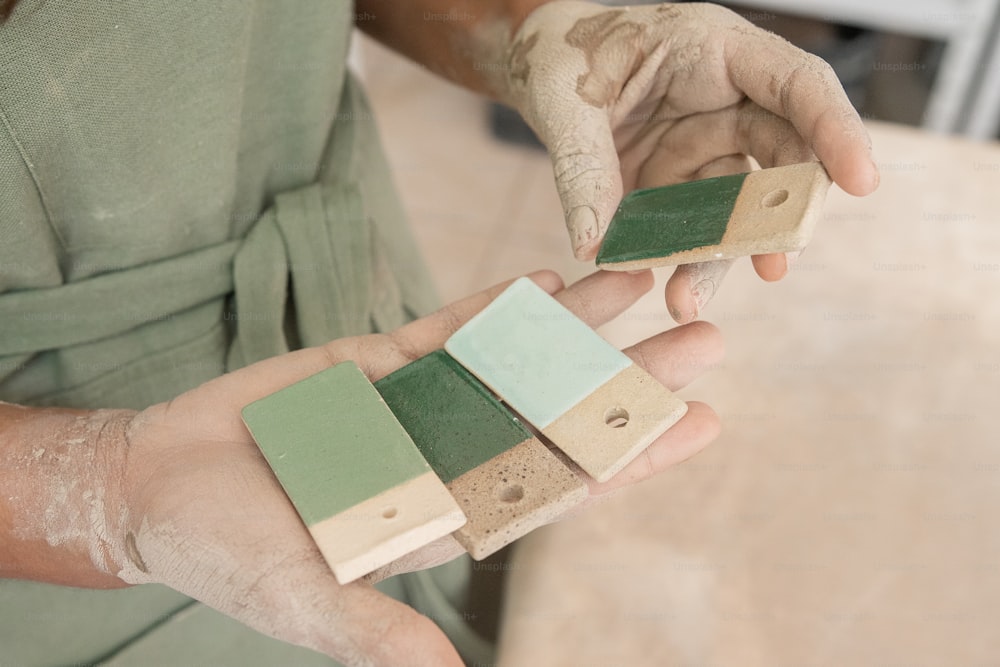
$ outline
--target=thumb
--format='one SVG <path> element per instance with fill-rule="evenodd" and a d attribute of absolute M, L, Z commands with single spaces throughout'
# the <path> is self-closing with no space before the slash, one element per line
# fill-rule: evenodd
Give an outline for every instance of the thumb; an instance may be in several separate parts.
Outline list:
<path fill-rule="evenodd" d="M 145 519 L 136 537 L 133 549 L 149 580 L 166 584 L 267 635 L 295 645 L 311 648 L 351 667 L 464 667 L 452 644 L 432 620 L 361 581 L 340 585 L 301 524 L 293 524 L 289 513 L 294 511 L 287 499 L 261 493 L 257 504 L 249 500 L 247 524 L 239 513 L 223 511 L 227 517 L 237 517 L 209 536 L 198 530 L 198 519 L 183 516 L 197 509 L 169 507 L 180 518 L 154 525 Z M 262 526 L 274 527 L 267 540 L 253 530 Z"/>
<path fill-rule="evenodd" d="M 596 56 L 578 42 L 595 24 L 609 30 L 606 19 L 618 17 L 618 13 L 608 14 L 604 6 L 590 2 L 536 3 L 513 37 L 505 56 L 508 67 L 500 96 L 520 113 L 550 153 L 556 183 L 575 256 L 582 261 L 595 257 L 601 240 L 622 195 L 622 181 L 611 126 L 611 110 L 622 81 L 626 81 L 635 65 L 638 47 L 630 42 L 623 48 L 618 48 L 618 39 L 608 39 L 609 45 Z M 595 72 L 593 57 L 599 58 L 601 65 Z M 633 35 L 630 28 L 623 32 Z"/>
<path fill-rule="evenodd" d="M 565 110 L 575 116 L 559 128 L 558 134 L 544 127 L 535 129 L 540 139 L 549 148 L 557 189 L 562 205 L 574 255 L 580 260 L 589 260 L 595 257 L 609 223 L 623 195 L 623 187 L 619 161 L 606 110 L 588 106 L 577 100 Z"/>
<path fill-rule="evenodd" d="M 357 582 L 340 588 L 334 603 L 324 613 L 310 616 L 317 621 L 309 632 L 311 636 L 304 643 L 343 662 L 349 667 L 361 666 L 370 667 L 463 667 L 464 663 L 444 633 L 432 620 L 364 583 Z"/>
<path fill-rule="evenodd" d="M 678 266 L 667 282 L 665 289 L 665 298 L 668 311 L 676 322 L 684 324 L 698 318 L 702 310 L 715 294 L 734 260 L 726 259 Z"/>
<path fill-rule="evenodd" d="M 463 667 L 463 662 L 443 631 L 429 618 L 360 581 L 340 585 L 318 551 L 313 547 L 274 556 L 276 562 L 264 563 L 259 559 L 227 558 L 224 564 L 212 561 L 215 554 L 232 555 L 223 547 L 214 549 L 194 563 L 190 559 L 204 540 L 186 534 L 180 539 L 187 543 L 172 553 L 139 540 L 145 554 L 158 554 L 146 566 L 150 571 L 173 570 L 165 579 L 158 574 L 152 581 L 161 581 L 269 636 L 323 653 L 348 667 Z M 242 549 L 240 555 L 245 558 L 248 549 Z"/>

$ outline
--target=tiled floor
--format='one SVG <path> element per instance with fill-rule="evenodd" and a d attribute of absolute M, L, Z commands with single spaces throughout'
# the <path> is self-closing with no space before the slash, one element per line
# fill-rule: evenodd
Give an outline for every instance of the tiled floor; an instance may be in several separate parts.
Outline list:
<path fill-rule="evenodd" d="M 950 141 L 888 126 L 872 126 L 884 182 L 878 194 L 862 201 L 832 190 L 823 224 L 790 278 L 770 286 L 756 279 L 746 261 L 737 264 L 706 314 L 727 338 L 728 360 L 683 393 L 711 403 L 723 418 L 724 433 L 714 445 L 693 460 L 571 521 L 536 532 L 518 543 L 500 658 L 503 667 L 581 665 L 995 665 L 1000 651 L 1000 395 L 1000 149 Z M 528 149 L 499 145 L 488 137 L 483 102 L 379 51 L 367 51 L 368 81 L 403 195 L 444 299 L 455 298 L 521 272 L 547 266 L 572 279 L 590 270 L 571 259 L 546 157 Z M 630 342 L 671 325 L 657 289 L 604 331 L 615 342 Z"/>

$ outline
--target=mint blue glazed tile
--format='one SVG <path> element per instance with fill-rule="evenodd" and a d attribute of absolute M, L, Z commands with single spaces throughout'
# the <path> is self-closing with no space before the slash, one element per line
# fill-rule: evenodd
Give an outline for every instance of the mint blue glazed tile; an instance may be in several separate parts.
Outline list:
<path fill-rule="evenodd" d="M 526 277 L 515 282 L 447 341 L 444 349 L 498 395 L 591 476 L 602 483 L 618 472 L 687 412 L 686 404 Z"/>
<path fill-rule="evenodd" d="M 467 368 L 537 428 L 543 429 L 632 364 L 630 359 L 603 339 L 588 326 L 527 277 L 515 282 L 480 313 L 474 317 L 448 340 L 445 346 L 446 351 Z"/>

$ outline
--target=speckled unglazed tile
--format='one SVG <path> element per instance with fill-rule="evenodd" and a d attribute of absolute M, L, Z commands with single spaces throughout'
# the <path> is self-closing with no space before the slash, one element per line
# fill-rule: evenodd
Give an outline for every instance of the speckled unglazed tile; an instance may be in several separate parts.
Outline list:
<path fill-rule="evenodd" d="M 586 471 L 598 481 L 607 481 L 685 414 L 687 405 L 530 280 L 523 278 L 516 281 L 445 343 L 446 350 Z"/>
<path fill-rule="evenodd" d="M 340 583 L 347 583 L 458 529 L 466 520 L 460 508 L 363 373 L 353 362 L 344 362 L 244 407 L 242 418 Z"/>
<path fill-rule="evenodd" d="M 475 559 L 484 558 L 535 528 L 551 521 L 587 496 L 586 485 L 543 444 L 471 374 L 444 351 L 439 350 L 417 360 L 375 383 L 376 387 L 426 459 L 454 496 L 469 519 L 454 535 Z"/>
<path fill-rule="evenodd" d="M 610 224 L 597 258 L 598 267 L 610 270 L 633 270 L 763 254 L 800 250 L 809 243 L 831 181 L 820 163 L 803 163 L 636 191 L 624 197 Z"/>

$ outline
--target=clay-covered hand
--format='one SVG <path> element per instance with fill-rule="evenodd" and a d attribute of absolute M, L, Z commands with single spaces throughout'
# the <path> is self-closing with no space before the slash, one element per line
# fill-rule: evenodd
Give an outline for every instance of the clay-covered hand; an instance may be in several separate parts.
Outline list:
<path fill-rule="evenodd" d="M 243 424 L 240 411 L 245 405 L 342 361 L 353 360 L 373 381 L 440 347 L 452 333 L 506 287 L 501 285 L 452 305 L 389 334 L 348 338 L 270 359 L 220 377 L 167 402 L 136 413 L 121 410 L 97 429 L 96 455 L 73 464 L 60 496 L 51 498 L 36 511 L 60 513 L 79 523 L 79 533 L 91 532 L 89 552 L 96 568 L 127 583 L 160 582 L 199 600 L 269 635 L 325 653 L 349 665 L 461 667 L 462 663 L 443 633 L 427 618 L 374 589 L 368 580 L 339 585 Z M 696 323 L 658 335 L 626 351 L 672 389 L 682 386 L 720 358 L 722 345 L 718 331 L 708 324 Z M 564 290 L 557 275 L 543 271 L 531 277 L 594 327 L 618 314 L 653 286 L 650 271 L 635 275 L 597 273 Z M 596 494 L 648 476 L 699 451 L 718 433 L 718 419 L 708 406 L 691 403 L 688 414 L 610 483 L 592 487 Z M 405 558 L 373 577 L 437 564 L 458 556 L 462 550 L 450 536 Z M 66 515 L 75 502 L 88 510 Z"/>
<path fill-rule="evenodd" d="M 520 111 L 550 152 L 574 252 L 579 259 L 593 258 L 622 194 L 637 189 L 751 170 L 750 155 L 764 168 L 819 159 L 839 186 L 853 195 L 865 195 L 877 188 L 878 174 L 871 156 L 869 136 L 829 65 L 718 5 L 694 3 L 610 8 L 593 3 L 567 0 L 547 3 L 532 11 L 495 56 L 502 64 L 491 69 L 493 93 Z M 713 295 L 730 264 L 726 261 L 680 267 L 668 283 L 666 297 L 670 312 L 680 323 L 693 319 Z M 754 257 L 756 272 L 766 280 L 777 280 L 787 272 L 787 260 L 782 254 Z"/>

